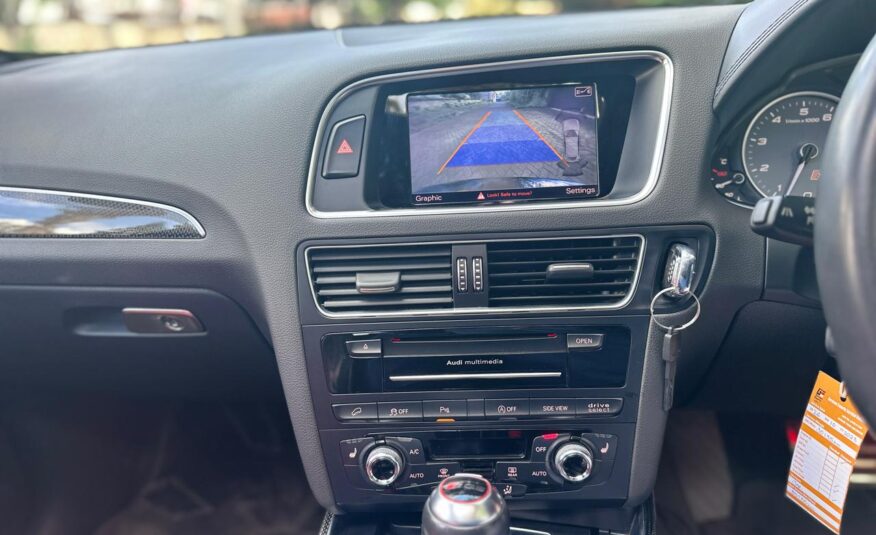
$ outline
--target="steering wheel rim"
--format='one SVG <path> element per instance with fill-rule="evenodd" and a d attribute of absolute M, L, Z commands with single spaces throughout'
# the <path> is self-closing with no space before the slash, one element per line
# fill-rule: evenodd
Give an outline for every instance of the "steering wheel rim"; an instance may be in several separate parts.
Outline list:
<path fill-rule="evenodd" d="M 844 379 L 857 406 L 869 422 L 876 423 L 876 250 L 873 246 L 876 242 L 876 37 L 865 51 L 847 85 L 835 115 L 825 148 L 823 168 L 824 179 L 819 185 L 815 226 L 815 250 L 816 270 L 824 312 L 834 340 L 835 353 Z"/>

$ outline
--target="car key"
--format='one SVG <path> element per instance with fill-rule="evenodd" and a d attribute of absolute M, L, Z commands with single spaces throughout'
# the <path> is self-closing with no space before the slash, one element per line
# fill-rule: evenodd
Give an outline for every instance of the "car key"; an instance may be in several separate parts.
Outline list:
<path fill-rule="evenodd" d="M 677 362 L 680 351 L 680 341 L 681 333 L 672 326 L 664 335 L 662 353 L 662 359 L 664 362 L 664 378 L 663 409 L 668 412 L 673 404 L 675 384 L 675 378 L 677 366 Z"/>
<path fill-rule="evenodd" d="M 699 299 L 692 293 L 688 293 L 694 300 L 696 307 L 696 311 L 693 317 L 686 322 L 679 325 L 667 325 L 662 323 L 654 311 L 655 304 L 661 297 L 677 289 L 673 287 L 668 287 L 657 293 L 652 300 L 650 310 L 653 322 L 666 331 L 663 337 L 662 358 L 664 365 L 664 376 L 663 409 L 668 412 L 673 405 L 677 364 L 681 350 L 681 331 L 690 327 L 698 320 L 701 310 Z"/>

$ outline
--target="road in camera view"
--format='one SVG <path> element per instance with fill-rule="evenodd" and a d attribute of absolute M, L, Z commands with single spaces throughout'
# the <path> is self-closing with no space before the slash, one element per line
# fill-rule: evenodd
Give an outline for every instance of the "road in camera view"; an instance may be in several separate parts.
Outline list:
<path fill-rule="evenodd" d="M 418 103 L 418 113 L 411 113 L 411 152 L 413 193 L 461 190 L 466 191 L 493 190 L 572 185 L 595 185 L 597 180 L 595 128 L 587 128 L 588 119 L 582 118 L 582 126 L 578 130 L 578 160 L 567 154 L 563 134 L 562 110 L 549 107 L 532 107 L 516 108 L 507 102 L 484 102 L 462 105 L 437 100 L 429 103 Z M 576 176 L 564 176 L 564 169 L 569 168 L 570 158 L 572 166 L 577 166 Z"/>

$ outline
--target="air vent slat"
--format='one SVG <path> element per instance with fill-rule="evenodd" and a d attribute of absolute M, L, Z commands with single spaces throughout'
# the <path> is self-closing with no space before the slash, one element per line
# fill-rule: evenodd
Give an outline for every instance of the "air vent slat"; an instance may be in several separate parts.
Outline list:
<path fill-rule="evenodd" d="M 307 250 L 311 278 L 317 303 L 327 312 L 360 315 L 391 312 L 415 312 L 421 310 L 453 308 L 451 253 L 451 244 L 402 245 L 339 247 L 323 247 Z M 386 272 L 390 279 L 397 273 L 399 285 L 387 293 L 362 293 L 357 287 L 357 273 L 361 281 L 363 274 Z"/>
<path fill-rule="evenodd" d="M 415 261 L 411 260 L 395 261 L 390 259 L 386 260 L 367 262 L 360 262 L 348 264 L 315 264 L 313 267 L 313 273 L 336 273 L 372 271 L 386 271 L 440 269 L 444 268 L 449 269 L 451 265 L 449 259 L 449 254 L 446 262 L 442 261 Z"/>
<path fill-rule="evenodd" d="M 578 306 L 594 307 L 605 306 L 617 306 L 623 303 L 633 288 L 640 259 L 642 240 L 639 236 L 610 238 L 582 238 L 497 242 L 488 244 L 488 271 L 489 303 L 491 307 L 555 307 L 572 308 Z M 554 264 L 565 264 L 570 262 L 592 265 L 592 274 L 582 279 L 558 280 L 554 278 L 548 279 L 548 267 Z"/>
<path fill-rule="evenodd" d="M 491 262 L 490 266 L 502 267 L 525 266 L 530 267 L 542 265 L 546 266 L 552 263 L 559 262 L 566 262 L 570 260 L 566 258 L 552 258 L 548 259 L 529 260 L 507 261 L 503 261 Z M 579 256 L 573 260 L 594 264 L 625 263 L 636 263 L 636 258 L 632 257 L 618 258 L 590 258 Z"/>
<path fill-rule="evenodd" d="M 401 294 L 426 293 L 451 293 L 453 288 L 449 285 L 443 286 L 407 286 L 402 288 L 393 295 Z M 316 293 L 320 296 L 343 296 L 352 295 L 356 296 L 360 295 L 356 288 L 354 287 L 349 289 L 343 288 L 321 289 Z"/>
<path fill-rule="evenodd" d="M 563 290 L 570 291 L 580 289 L 587 289 L 594 288 L 598 289 L 615 287 L 618 288 L 628 286 L 631 281 L 620 281 L 618 282 L 573 283 L 561 284 L 548 284 L 543 282 L 536 284 L 515 284 L 503 285 L 491 284 L 490 287 L 491 292 L 496 292 L 504 290 L 511 291 L 523 289 L 540 292 L 556 290 Z"/>
<path fill-rule="evenodd" d="M 523 256 L 531 254 L 545 254 L 558 255 L 567 254 L 575 256 L 579 256 L 583 254 L 618 254 L 624 252 L 634 252 L 638 251 L 638 246 L 630 245 L 631 246 L 611 247 L 583 248 L 568 247 L 545 249 L 529 249 L 513 250 L 491 251 L 491 257 L 496 258 L 500 258 L 503 256 Z"/>
<path fill-rule="evenodd" d="M 452 276 L 450 272 L 439 272 L 429 273 L 430 272 L 402 274 L 401 278 L 402 282 L 413 282 L 436 281 L 450 280 Z M 348 276 L 321 276 L 316 278 L 315 283 L 319 285 L 355 284 L 355 274 Z"/>
<path fill-rule="evenodd" d="M 536 278 L 543 279 L 545 275 L 545 271 L 531 271 L 529 272 L 512 272 L 506 273 L 490 274 L 490 280 L 496 280 L 512 278 Z M 603 276 L 631 276 L 635 273 L 634 269 L 631 268 L 627 269 L 596 269 L 594 272 L 594 277 Z"/>
<path fill-rule="evenodd" d="M 322 252 L 315 252 L 311 257 L 311 261 L 315 263 L 319 262 L 330 261 L 334 262 L 351 260 L 356 261 L 371 259 L 404 258 L 416 258 L 449 255 L 449 250 L 443 247 L 423 247 L 423 250 L 411 250 L 399 247 L 381 247 L 373 251 L 362 251 L 362 248 L 341 249 L 336 252 L 332 251 Z"/>
<path fill-rule="evenodd" d="M 375 298 L 361 299 L 333 300 L 325 300 L 322 304 L 327 308 L 331 309 L 338 308 L 363 308 L 386 307 L 400 307 L 405 308 L 410 306 L 452 304 L 452 296 L 446 297 L 418 298 L 373 299 Z"/>

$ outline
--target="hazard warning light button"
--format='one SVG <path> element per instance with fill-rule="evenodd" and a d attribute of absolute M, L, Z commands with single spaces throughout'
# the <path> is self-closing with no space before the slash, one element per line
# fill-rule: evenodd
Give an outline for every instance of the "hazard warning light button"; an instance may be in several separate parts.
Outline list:
<path fill-rule="evenodd" d="M 358 175 L 359 171 L 365 126 L 365 115 L 360 115 L 337 122 L 332 128 L 325 154 L 322 174 L 325 179 L 349 178 Z"/>

